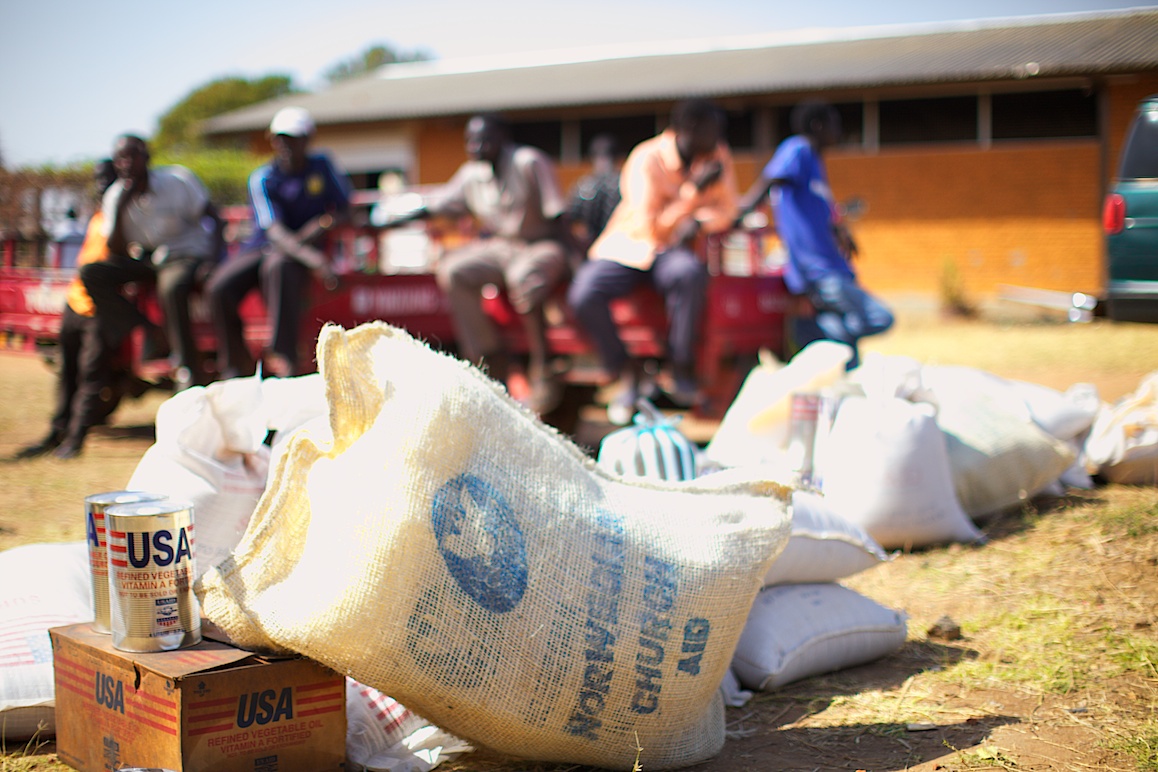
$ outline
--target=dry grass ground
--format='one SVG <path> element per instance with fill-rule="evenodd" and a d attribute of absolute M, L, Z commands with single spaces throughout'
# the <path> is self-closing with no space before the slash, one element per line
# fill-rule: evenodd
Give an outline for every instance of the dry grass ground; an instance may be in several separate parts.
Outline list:
<path fill-rule="evenodd" d="M 907 770 L 957 772 L 968 770 L 1158 770 L 1158 491 L 1108 485 L 1059 500 L 1038 501 L 986 523 L 987 546 L 934 548 L 902 556 L 845 582 L 855 590 L 909 614 L 909 640 L 899 652 L 875 663 L 808 680 L 756 697 L 744 708 L 729 709 L 730 738 L 722 755 L 698 770 Z M 1081 381 L 1094 383 L 1108 402 L 1134 391 L 1143 376 L 1158 368 L 1158 328 L 1138 325 L 1009 324 L 902 317 L 896 329 L 867 349 L 946 364 L 963 364 L 1061 389 Z M 123 487 L 149 441 L 148 431 L 161 394 L 152 394 L 119 410 L 114 428 L 95 436 L 80 459 L 66 462 L 48 459 L 0 465 L 0 549 L 33 542 L 78 539 L 82 536 L 82 499 L 86 493 Z M 46 430 L 52 375 L 35 358 L 5 353 L 0 356 L 0 457 L 6 458 Z M 444 768 L 453 771 L 581 770 L 574 766 L 515 763 L 480 750 Z M 0 770 L 64 770 L 49 744 L 0 753 Z M 961 625 L 963 638 L 951 641 L 930 638 L 925 631 L 945 614 Z M 625 763 L 630 766 L 635 750 L 625 748 Z"/>

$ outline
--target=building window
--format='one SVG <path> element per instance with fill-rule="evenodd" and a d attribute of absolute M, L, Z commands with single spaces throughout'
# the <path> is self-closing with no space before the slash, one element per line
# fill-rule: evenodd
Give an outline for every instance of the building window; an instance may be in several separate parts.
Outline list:
<path fill-rule="evenodd" d="M 964 141 L 976 141 L 978 137 L 978 99 L 974 96 L 882 101 L 879 104 L 879 135 L 881 145 L 891 144 Z"/>
<path fill-rule="evenodd" d="M 610 134 L 617 139 L 620 153 L 625 155 L 639 143 L 657 134 L 657 119 L 654 113 L 604 118 L 588 118 L 580 121 L 580 133 L 581 149 L 585 159 L 592 139 L 602 133 Z"/>
<path fill-rule="evenodd" d="M 992 106 L 992 136 L 993 140 L 1019 139 L 1096 137 L 1097 133 L 1097 119 L 1096 96 L 1077 89 L 1041 92 L 993 94 L 991 98 Z"/>
<path fill-rule="evenodd" d="M 529 145 L 539 148 L 552 158 L 558 159 L 561 155 L 562 139 L 562 126 L 561 121 L 514 122 L 511 127 L 512 138 L 516 143 Z"/>
<path fill-rule="evenodd" d="M 837 144 L 843 146 L 858 146 L 862 143 L 864 126 L 864 113 L 863 102 L 843 102 L 833 104 L 841 118 L 842 134 Z M 784 106 L 776 110 L 776 143 L 792 135 L 791 116 L 795 106 Z"/>
<path fill-rule="evenodd" d="M 754 134 L 754 127 L 755 119 L 753 110 L 728 110 L 724 112 L 725 120 L 726 141 L 732 150 L 751 150 L 755 147 Z"/>

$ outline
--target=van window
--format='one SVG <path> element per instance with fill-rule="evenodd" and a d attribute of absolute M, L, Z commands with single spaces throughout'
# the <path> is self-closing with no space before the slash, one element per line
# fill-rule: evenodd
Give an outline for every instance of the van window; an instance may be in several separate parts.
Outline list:
<path fill-rule="evenodd" d="M 1158 102 L 1152 102 L 1143 106 L 1136 117 L 1128 135 L 1123 152 L 1119 176 L 1124 179 L 1139 178 L 1158 178 Z"/>

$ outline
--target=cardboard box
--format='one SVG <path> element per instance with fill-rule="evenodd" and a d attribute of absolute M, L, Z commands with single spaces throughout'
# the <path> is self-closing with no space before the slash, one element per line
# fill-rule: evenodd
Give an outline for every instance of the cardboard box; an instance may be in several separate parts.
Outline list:
<path fill-rule="evenodd" d="M 106 772 L 124 767 L 152 767 L 184 772 L 306 772 L 344 769 L 346 737 L 345 677 L 308 659 L 268 659 L 211 639 L 177 651 L 158 653 L 126 653 L 113 648 L 110 635 L 93 632 L 88 622 L 49 630 L 53 646 L 56 694 L 57 753 L 62 761 L 83 772 Z"/>

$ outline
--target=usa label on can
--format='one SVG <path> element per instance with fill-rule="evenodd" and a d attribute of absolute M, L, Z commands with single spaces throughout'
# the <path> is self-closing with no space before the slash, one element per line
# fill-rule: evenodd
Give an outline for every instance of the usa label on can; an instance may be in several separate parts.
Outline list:
<path fill-rule="evenodd" d="M 93 630 L 102 633 L 111 633 L 108 560 L 107 556 L 106 511 L 109 507 L 124 504 L 165 500 L 165 495 L 141 491 L 114 491 L 88 495 L 85 499 L 86 533 L 91 576 L 94 613 Z"/>
<path fill-rule="evenodd" d="M 154 652 L 172 650 L 200 643 L 200 608 L 192 589 L 195 573 L 193 505 L 187 502 L 166 500 L 113 506 L 106 509 L 111 632 L 115 649 L 132 652 Z"/>

